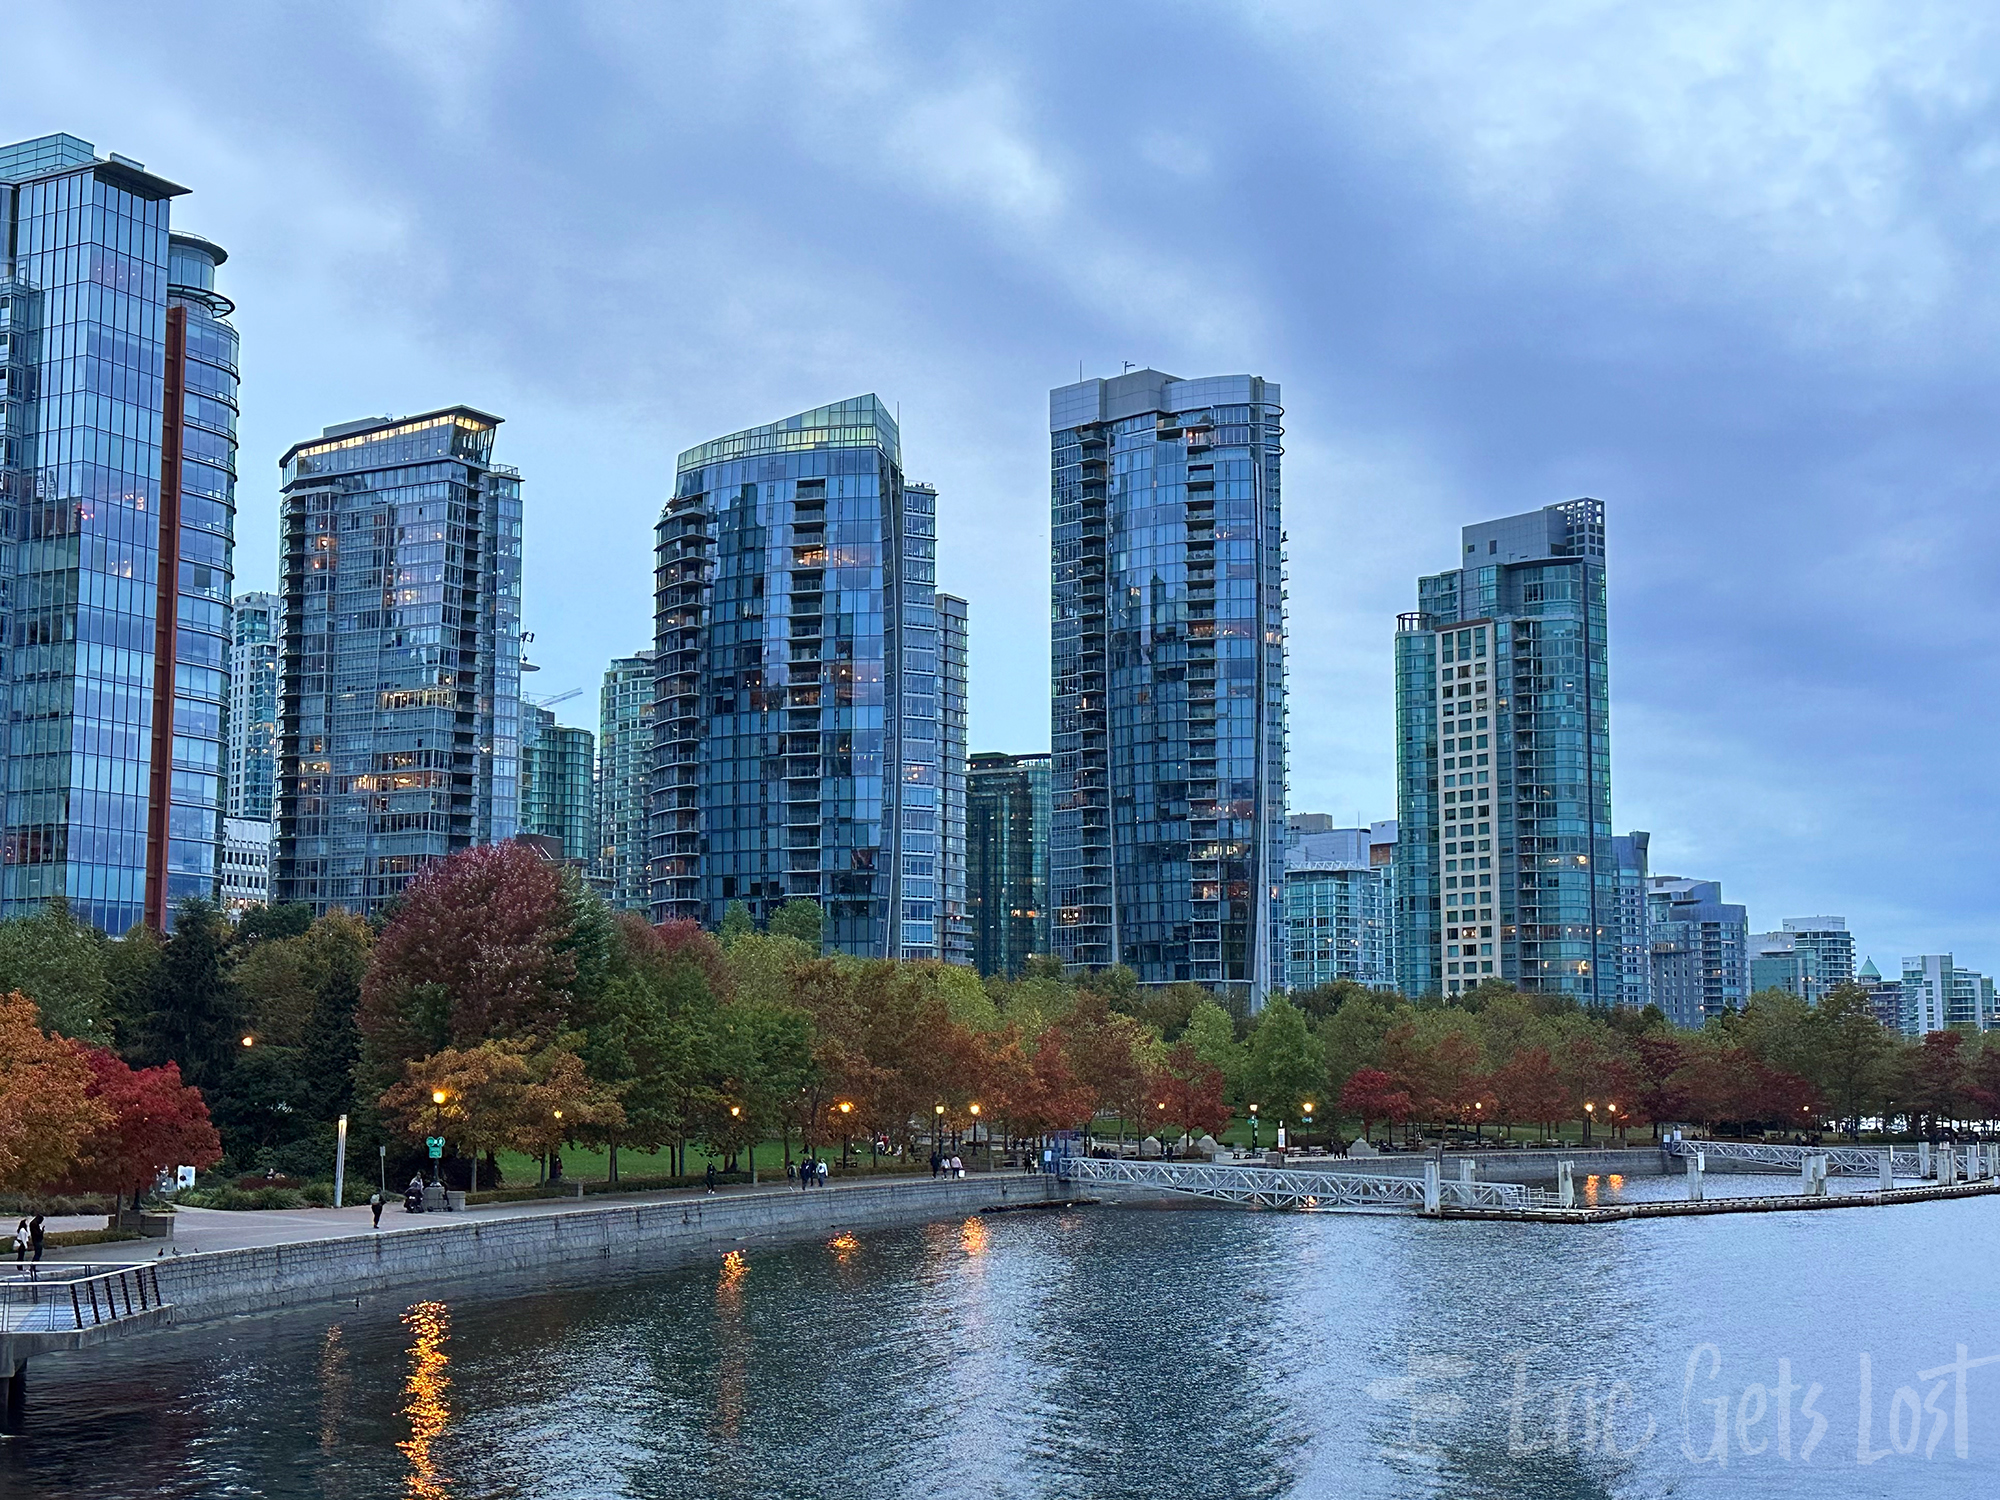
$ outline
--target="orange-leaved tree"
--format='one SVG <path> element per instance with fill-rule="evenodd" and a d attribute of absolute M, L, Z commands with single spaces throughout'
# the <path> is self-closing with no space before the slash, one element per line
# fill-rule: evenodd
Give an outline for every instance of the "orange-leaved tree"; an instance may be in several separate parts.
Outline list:
<path fill-rule="evenodd" d="M 88 1095 L 93 1074 L 78 1047 L 64 1038 L 47 1036 L 39 1028 L 37 1006 L 27 996 L 15 991 L 0 997 L 0 1191 L 30 1191 L 49 1186 L 63 1178 L 76 1160 L 79 1144 L 106 1118 L 106 1108 Z"/>
<path fill-rule="evenodd" d="M 385 1122 L 414 1139 L 424 1139 L 434 1127 L 471 1157 L 471 1188 L 477 1191 L 478 1154 L 503 1142 L 519 1128 L 520 1116 L 533 1076 L 527 1058 L 530 1043 L 524 1040 L 487 1041 L 470 1048 L 447 1048 L 404 1064 L 404 1077 L 379 1097 Z"/>

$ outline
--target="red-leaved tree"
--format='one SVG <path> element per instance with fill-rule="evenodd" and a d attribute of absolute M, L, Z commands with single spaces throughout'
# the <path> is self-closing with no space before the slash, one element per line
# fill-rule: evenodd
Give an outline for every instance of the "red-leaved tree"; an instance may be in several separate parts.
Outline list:
<path fill-rule="evenodd" d="M 1344 1114 L 1361 1118 L 1365 1140 L 1373 1122 L 1379 1120 L 1393 1125 L 1407 1119 L 1411 1110 L 1410 1095 L 1387 1071 L 1375 1068 L 1360 1068 L 1349 1076 L 1340 1096 L 1340 1107 Z"/>
<path fill-rule="evenodd" d="M 93 1076 L 87 1093 L 104 1108 L 104 1122 L 84 1138 L 65 1188 L 69 1191 L 98 1191 L 132 1195 L 133 1207 L 163 1172 L 178 1166 L 207 1167 L 222 1158 L 222 1147 L 200 1090 L 182 1083 L 178 1065 L 172 1062 L 135 1071 L 108 1049 L 78 1046 Z"/>
<path fill-rule="evenodd" d="M 527 845 L 509 844 L 466 849 L 426 868 L 405 892 L 401 906 L 376 944 L 361 995 L 358 1019 L 366 1064 L 381 1089 L 400 1078 L 405 1064 L 450 1048 L 472 1048 L 487 1040 L 527 1038 L 546 1041 L 560 1030 L 576 965 L 561 945 L 570 929 L 569 905 L 557 869 Z"/>
<path fill-rule="evenodd" d="M 1159 1067 L 1152 1072 L 1148 1092 L 1167 1107 L 1161 1113 L 1181 1128 L 1184 1137 L 1192 1138 L 1221 1129 L 1231 1117 L 1225 1098 L 1225 1080 L 1220 1070 L 1198 1057 L 1191 1046 L 1184 1042 L 1170 1049 Z"/>

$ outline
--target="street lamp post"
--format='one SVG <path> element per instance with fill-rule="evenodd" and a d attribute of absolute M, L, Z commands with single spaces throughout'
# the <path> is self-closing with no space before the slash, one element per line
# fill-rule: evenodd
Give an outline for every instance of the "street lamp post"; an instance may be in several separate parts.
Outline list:
<path fill-rule="evenodd" d="M 839 1101 L 837 1108 L 842 1118 L 843 1142 L 842 1167 L 846 1169 L 848 1161 L 851 1136 L 849 1121 L 853 1107 L 851 1101 Z"/>
<path fill-rule="evenodd" d="M 434 1089 L 431 1095 L 434 1111 L 434 1120 L 433 1133 L 439 1140 L 440 1144 L 434 1172 L 434 1185 L 442 1186 L 442 1143 L 443 1137 L 441 1119 L 442 1107 L 449 1095 L 442 1089 Z"/>
<path fill-rule="evenodd" d="M 1305 1101 L 1302 1106 L 1304 1116 L 1303 1127 L 1307 1135 L 1306 1139 L 1301 1143 L 1302 1149 L 1309 1144 L 1309 1133 L 1313 1120 L 1314 1104 L 1310 1101 Z"/>
<path fill-rule="evenodd" d="M 1596 1108 L 1594 1102 L 1587 1101 L 1585 1105 L 1585 1118 L 1583 1122 L 1583 1139 L 1582 1144 L 1587 1148 L 1591 1143 L 1591 1126 Z"/>
<path fill-rule="evenodd" d="M 1475 1145 L 1480 1144 L 1482 1140 L 1483 1122 L 1483 1101 L 1475 1101 Z"/>
<path fill-rule="evenodd" d="M 549 1158 L 545 1166 L 545 1174 L 549 1180 L 559 1180 L 561 1171 L 560 1148 L 560 1123 L 563 1118 L 563 1112 L 558 1108 L 551 1112 L 556 1125 L 557 1143 L 548 1154 Z"/>
<path fill-rule="evenodd" d="M 981 1105 L 976 1101 L 969 1104 L 969 1112 L 972 1118 L 971 1135 L 971 1149 L 976 1157 L 978 1143 L 978 1131 L 981 1113 Z M 990 1135 L 989 1131 L 988 1145 L 989 1163 L 990 1170 Z"/>
<path fill-rule="evenodd" d="M 1248 1105 L 1252 1135 L 1252 1148 L 1254 1153 L 1260 1151 L 1259 1136 L 1259 1104 L 1252 1103 Z"/>

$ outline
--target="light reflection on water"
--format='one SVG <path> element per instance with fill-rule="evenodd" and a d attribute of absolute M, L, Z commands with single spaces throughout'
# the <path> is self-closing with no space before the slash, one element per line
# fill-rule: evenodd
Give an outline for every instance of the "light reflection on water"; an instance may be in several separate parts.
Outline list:
<path fill-rule="evenodd" d="M 27 1431 L 0 1446 L 0 1494 L 123 1500 L 129 1496 L 432 1497 L 1051 1497 L 1471 1496 L 1930 1495 L 2000 1490 L 2000 1365 L 1968 1373 L 1965 1459 L 1955 1457 L 1953 1352 L 2000 1356 L 2000 1293 L 1978 1268 L 2000 1229 L 2000 1200 L 1956 1203 L 1565 1227 L 1210 1210 L 1106 1209 L 981 1217 L 726 1254 L 670 1271 L 524 1295 L 458 1285 L 425 1299 L 216 1324 L 35 1366 Z M 1604 1197 L 1684 1190 L 1677 1179 L 1604 1179 Z M 1870 1357 L 1870 1465 L 1859 1464 L 1861 1355 Z M 1941 1243 L 1972 1256 L 1946 1287 L 1935 1273 Z M 1808 1459 L 1799 1457 L 1818 1417 L 1826 1426 Z M 1721 1443 L 1729 1465 L 1695 1461 Z M 1947 1423 L 1926 1461 L 1933 1420 Z"/>

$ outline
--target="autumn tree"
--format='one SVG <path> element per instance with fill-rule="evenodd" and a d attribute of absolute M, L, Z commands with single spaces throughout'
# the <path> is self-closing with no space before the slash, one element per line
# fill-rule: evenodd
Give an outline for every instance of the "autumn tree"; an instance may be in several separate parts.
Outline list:
<path fill-rule="evenodd" d="M 38 1189 L 60 1180 L 76 1161 L 79 1146 L 103 1121 L 107 1112 L 101 1102 L 91 1097 L 92 1070 L 74 1042 L 44 1034 L 38 1024 L 37 1005 L 23 993 L 0 994 L 0 1190 L 17 1192 Z"/>
<path fill-rule="evenodd" d="M 1230 1118 L 1230 1110 L 1225 1098 L 1223 1074 L 1219 1068 L 1201 1058 L 1185 1040 L 1169 1049 L 1154 1069 L 1149 1091 L 1165 1106 L 1165 1117 L 1180 1126 L 1183 1140 L 1221 1130 Z"/>
<path fill-rule="evenodd" d="M 72 1190 L 130 1194 L 133 1209 L 161 1174 L 180 1166 L 209 1167 L 222 1158 L 222 1147 L 201 1091 L 184 1083 L 174 1062 L 135 1070 L 107 1048 L 86 1048 L 81 1056 L 91 1075 L 89 1097 L 103 1112 L 95 1125 L 83 1135 L 66 1183 Z"/>
<path fill-rule="evenodd" d="M 404 892 L 400 907 L 379 938 L 360 993 L 359 1022 L 362 1067 L 378 1089 L 402 1078 L 406 1064 L 445 1051 L 464 1052 L 490 1040 L 545 1041 L 563 1030 L 577 964 L 565 947 L 573 917 L 560 873 L 530 847 L 510 843 L 466 849 L 427 867 Z"/>
<path fill-rule="evenodd" d="M 384 1121 L 413 1140 L 423 1140 L 436 1127 L 471 1160 L 471 1189 L 477 1191 L 479 1155 L 500 1145 L 521 1128 L 521 1113 L 534 1077 L 527 1059 L 533 1042 L 521 1039 L 488 1040 L 467 1048 L 447 1048 L 404 1064 L 403 1077 L 382 1094 L 378 1104 Z"/>
<path fill-rule="evenodd" d="M 1532 1123 L 1546 1130 L 1567 1116 L 1571 1095 L 1546 1045 L 1525 1046 L 1492 1074 L 1491 1085 L 1498 1115 L 1503 1124 Z"/>
<path fill-rule="evenodd" d="M 1351 1072 L 1343 1085 L 1338 1105 L 1345 1115 L 1361 1119 L 1363 1139 L 1368 1138 L 1373 1122 L 1380 1121 L 1393 1125 L 1408 1119 L 1411 1108 L 1409 1093 L 1387 1072 L 1379 1068 L 1361 1067 Z"/>

